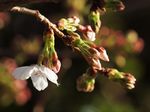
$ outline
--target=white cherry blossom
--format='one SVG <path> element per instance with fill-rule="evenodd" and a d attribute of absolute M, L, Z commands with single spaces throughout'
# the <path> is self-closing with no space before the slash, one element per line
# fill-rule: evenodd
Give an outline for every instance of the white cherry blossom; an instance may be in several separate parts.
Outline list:
<path fill-rule="evenodd" d="M 34 66 L 29 66 L 19 67 L 14 70 L 12 74 L 16 79 L 25 80 L 31 77 L 31 79 L 35 88 L 39 91 L 43 90 L 48 86 L 48 82 L 47 79 L 52 82 L 58 86 L 59 85 L 57 81 L 58 78 L 56 74 L 50 69 L 42 65 L 41 66 L 39 65 L 32 65 Z"/>
<path fill-rule="evenodd" d="M 89 25 L 87 25 L 85 29 L 84 34 L 87 40 L 91 41 L 95 41 L 96 37 L 96 35 L 94 31 L 93 31 L 91 26 Z"/>
<path fill-rule="evenodd" d="M 95 41 L 96 37 L 96 35 L 94 31 L 89 31 L 88 30 L 87 35 L 88 40 L 93 41 Z"/>

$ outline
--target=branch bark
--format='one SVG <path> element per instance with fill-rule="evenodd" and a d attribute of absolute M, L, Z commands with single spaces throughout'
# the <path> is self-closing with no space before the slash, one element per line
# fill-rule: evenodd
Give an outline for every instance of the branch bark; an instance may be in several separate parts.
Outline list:
<path fill-rule="evenodd" d="M 41 3 L 53 1 L 54 0 L 0 0 L 0 11 L 6 11 L 10 10 L 13 6 L 25 4 L 37 3 Z"/>
<path fill-rule="evenodd" d="M 9 11 L 16 12 L 27 14 L 35 17 L 47 27 L 47 29 L 48 29 L 52 28 L 57 35 L 58 37 L 63 38 L 65 35 L 58 29 L 57 29 L 56 25 L 51 22 L 49 21 L 51 20 L 49 20 L 37 10 L 27 9 L 29 8 L 14 6 L 16 7 L 14 7 Z"/>

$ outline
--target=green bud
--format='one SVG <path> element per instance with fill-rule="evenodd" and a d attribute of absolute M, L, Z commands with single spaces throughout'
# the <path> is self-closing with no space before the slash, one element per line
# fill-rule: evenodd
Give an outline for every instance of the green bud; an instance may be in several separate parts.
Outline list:
<path fill-rule="evenodd" d="M 54 38 L 55 40 L 54 35 L 54 34 L 53 30 L 48 30 L 50 31 L 46 31 L 43 36 L 44 41 L 45 43 L 44 42 L 44 47 L 41 54 L 40 53 L 39 60 L 39 64 L 44 64 L 46 66 L 52 66 L 52 58 L 53 54 L 57 51 L 55 51 L 55 46 L 54 48 L 55 44 Z"/>
<path fill-rule="evenodd" d="M 135 86 L 135 84 L 136 80 L 134 76 L 129 73 L 120 72 L 116 69 L 110 68 L 106 70 L 108 72 L 106 72 L 109 79 L 114 81 L 121 82 L 119 83 L 129 89 L 133 89 Z"/>
<path fill-rule="evenodd" d="M 89 17 L 89 21 L 91 25 L 93 30 L 97 33 L 98 33 L 101 25 L 100 14 L 101 13 L 97 10 L 93 11 L 91 11 Z"/>
<path fill-rule="evenodd" d="M 63 18 L 59 20 L 58 25 L 58 29 L 63 30 L 64 30 L 66 25 L 67 25 L 67 20 Z"/>
<path fill-rule="evenodd" d="M 117 69 L 113 69 L 113 68 L 109 70 L 108 71 L 108 75 L 109 79 L 114 80 L 118 80 L 123 78 L 122 73 L 123 72 L 119 72 Z"/>
<path fill-rule="evenodd" d="M 72 31 L 73 32 L 77 30 L 77 26 L 79 25 L 79 20 L 80 22 L 79 18 L 75 17 L 71 17 L 73 18 L 64 19 L 64 18 L 59 20 L 58 24 L 58 28 L 61 30 Z"/>

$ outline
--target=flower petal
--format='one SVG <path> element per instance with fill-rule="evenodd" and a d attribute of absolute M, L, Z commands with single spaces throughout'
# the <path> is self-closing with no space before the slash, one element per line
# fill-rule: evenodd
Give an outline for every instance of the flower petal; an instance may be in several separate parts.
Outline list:
<path fill-rule="evenodd" d="M 101 59 L 105 61 L 109 61 L 109 58 L 106 51 L 103 47 L 99 47 L 98 49 L 100 53 L 100 59 Z"/>
<path fill-rule="evenodd" d="M 99 59 L 95 58 L 94 57 L 91 61 L 92 67 L 96 69 L 101 70 L 102 69 L 101 64 Z"/>
<path fill-rule="evenodd" d="M 58 77 L 52 70 L 46 67 L 43 68 L 43 69 L 46 76 L 49 80 L 50 81 L 57 85 L 58 86 L 59 85 L 57 81 Z"/>
<path fill-rule="evenodd" d="M 88 30 L 87 35 L 88 40 L 93 41 L 95 41 L 96 38 L 94 37 L 96 36 L 95 32 L 91 31 L 89 31 Z"/>
<path fill-rule="evenodd" d="M 24 80 L 29 78 L 34 71 L 34 66 L 25 66 L 23 67 L 19 67 L 14 70 L 12 74 L 16 79 L 19 79 Z"/>
<path fill-rule="evenodd" d="M 35 74 L 31 76 L 32 82 L 35 88 L 39 91 L 44 90 L 48 85 L 48 81 L 47 83 L 46 75 L 45 77 L 42 73 L 41 75 L 39 71 L 39 75 L 37 71 L 37 74 Z"/>

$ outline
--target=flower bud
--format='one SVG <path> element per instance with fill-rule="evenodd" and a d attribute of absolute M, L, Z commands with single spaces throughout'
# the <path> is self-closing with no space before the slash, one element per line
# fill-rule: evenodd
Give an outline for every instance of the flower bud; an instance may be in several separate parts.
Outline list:
<path fill-rule="evenodd" d="M 58 60 L 55 62 L 53 62 L 53 65 L 51 69 L 56 73 L 58 73 L 60 70 L 61 66 L 61 62 Z"/>
<path fill-rule="evenodd" d="M 78 91 L 87 92 L 92 92 L 94 90 L 95 78 L 92 78 L 94 77 L 87 75 L 89 74 L 84 74 L 78 78 L 77 81 L 77 89 Z"/>
<path fill-rule="evenodd" d="M 75 28 L 79 25 L 80 19 L 75 16 L 67 19 L 63 19 L 65 18 L 59 20 L 58 24 L 58 28 L 61 30 L 73 31 L 73 32 L 77 30 L 77 28 Z"/>
<path fill-rule="evenodd" d="M 79 25 L 78 27 L 81 32 L 82 32 L 85 39 L 91 41 L 95 41 L 96 37 L 95 39 L 96 35 L 94 31 L 93 31 L 90 25 L 85 26 Z"/>
<path fill-rule="evenodd" d="M 39 57 L 39 62 L 37 62 L 41 65 L 44 65 L 52 70 L 56 73 L 57 73 L 59 72 L 61 67 L 61 63 L 58 58 L 57 54 L 55 50 L 55 45 L 54 36 L 54 32 L 51 30 L 46 32 L 45 31 L 44 36 L 45 44 L 42 52 L 40 56 Z"/>
<path fill-rule="evenodd" d="M 89 21 L 94 31 L 94 32 L 98 33 L 101 26 L 100 13 L 98 10 L 94 10 L 96 11 L 91 11 L 89 17 Z"/>
<path fill-rule="evenodd" d="M 95 33 L 92 29 L 91 26 L 88 25 L 86 31 L 85 35 L 87 36 L 88 40 L 93 41 L 95 41 L 96 37 L 95 39 L 96 35 Z"/>
<path fill-rule="evenodd" d="M 135 82 L 136 80 L 134 76 L 128 73 L 120 72 L 116 69 L 110 68 L 108 69 L 107 70 L 107 75 L 109 79 L 120 82 L 121 84 L 125 86 L 129 89 L 133 89 L 135 86 Z"/>
<path fill-rule="evenodd" d="M 68 18 L 68 19 L 72 19 L 72 23 L 76 25 L 78 25 L 80 21 L 80 19 L 78 17 L 74 16 L 72 18 Z"/>
<path fill-rule="evenodd" d="M 95 70 L 101 70 L 101 64 L 99 59 L 99 55 L 100 55 L 97 49 L 93 48 L 86 43 L 86 42 L 81 39 L 75 39 L 77 40 L 73 41 L 73 47 L 74 47 L 81 52 L 81 53 L 84 57 L 91 67 L 92 68 Z"/>
<path fill-rule="evenodd" d="M 60 70 L 61 66 L 61 62 L 59 60 L 56 52 L 54 52 L 52 59 L 52 65 L 51 69 L 56 73 L 58 73 Z"/>
<path fill-rule="evenodd" d="M 64 30 L 65 28 L 63 27 L 67 25 L 67 20 L 63 18 L 64 19 L 60 19 L 58 23 L 58 27 L 60 30 Z"/>
<path fill-rule="evenodd" d="M 123 73 L 124 79 L 128 89 L 132 89 L 136 86 L 134 86 L 136 80 L 134 76 L 128 73 L 124 73 L 124 75 Z"/>
<path fill-rule="evenodd" d="M 100 52 L 96 49 L 92 47 L 89 49 L 89 51 L 93 56 L 95 58 L 99 58 L 100 54 Z"/>
<path fill-rule="evenodd" d="M 105 61 L 109 61 L 109 58 L 106 51 L 103 47 L 97 47 L 98 52 L 99 50 L 99 55 L 100 59 L 104 60 Z"/>
<path fill-rule="evenodd" d="M 90 62 L 93 69 L 96 70 L 101 70 L 102 67 L 101 66 L 100 60 L 97 58 L 93 58 L 90 60 L 88 60 L 92 62 Z"/>

